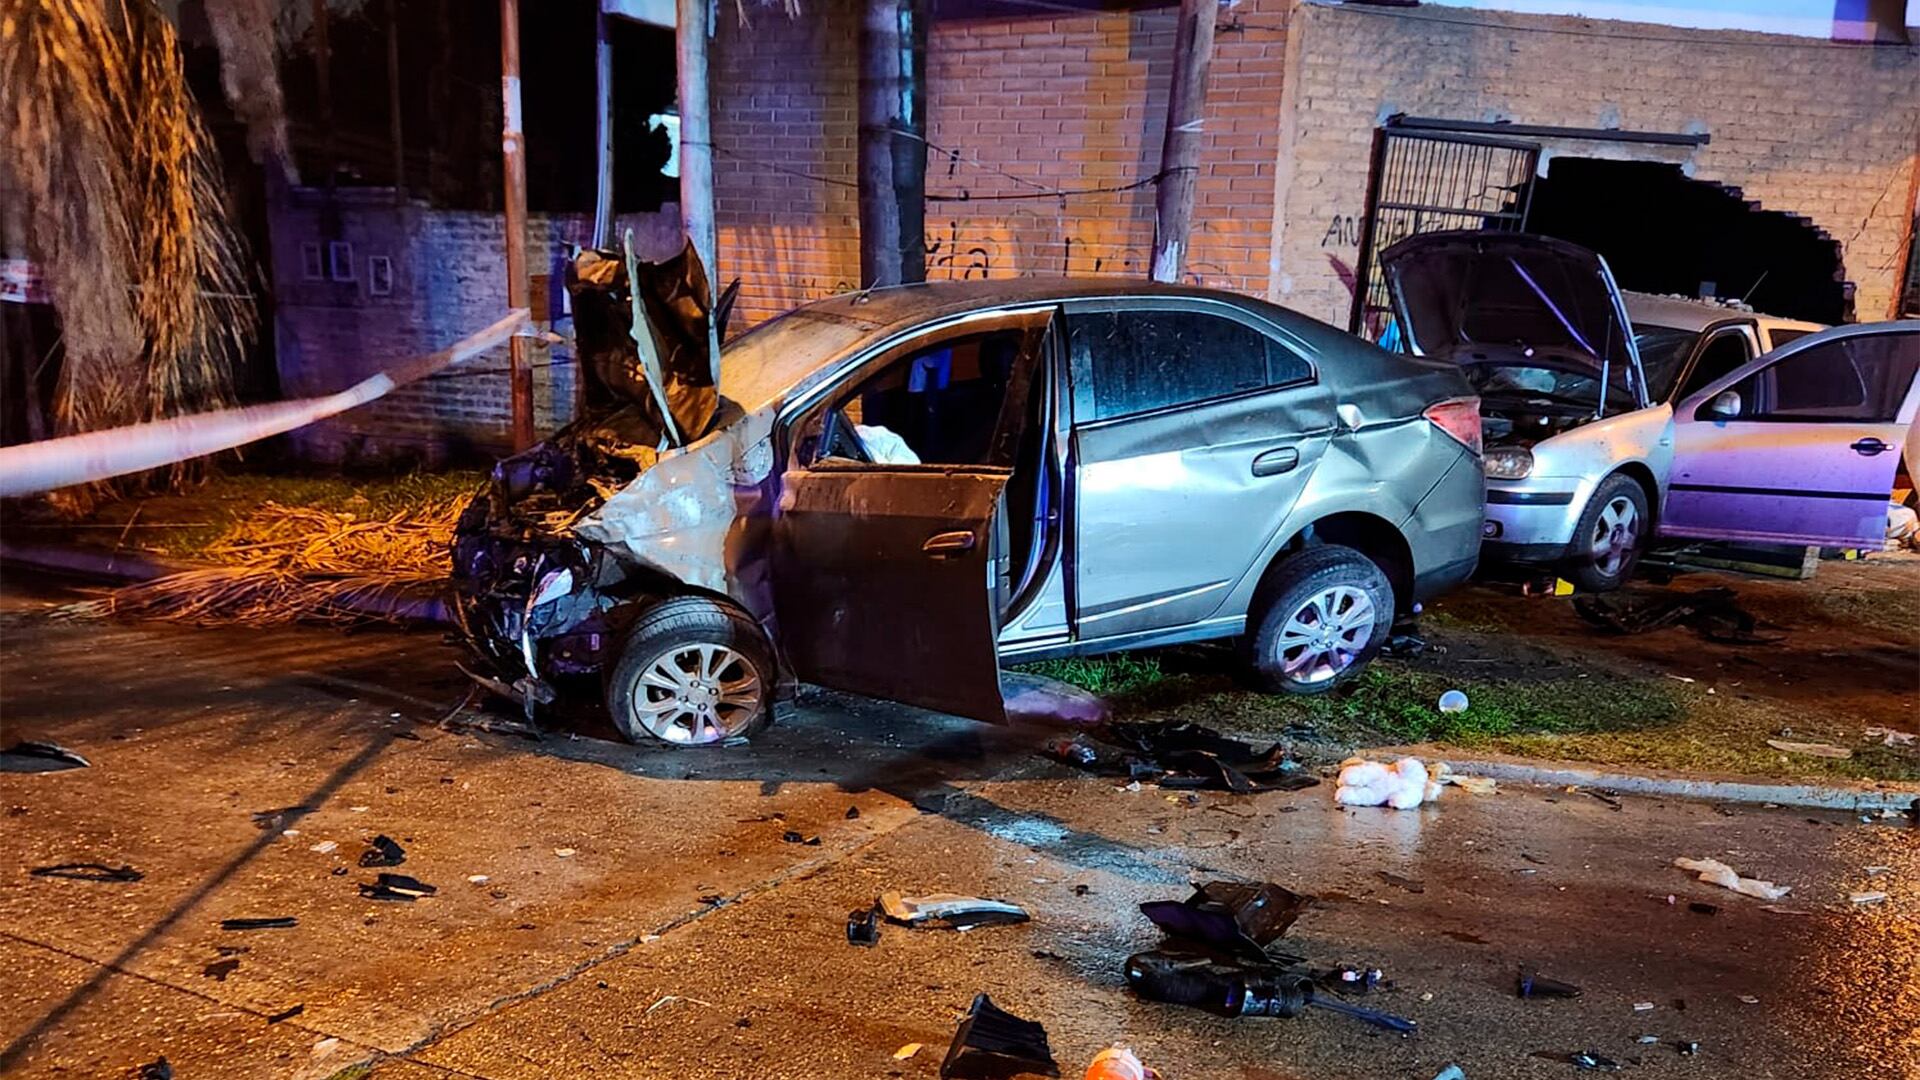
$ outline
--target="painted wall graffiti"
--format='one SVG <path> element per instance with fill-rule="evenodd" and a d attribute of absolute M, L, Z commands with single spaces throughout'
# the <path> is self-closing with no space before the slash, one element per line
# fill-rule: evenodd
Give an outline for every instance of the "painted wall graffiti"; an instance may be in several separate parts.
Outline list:
<path fill-rule="evenodd" d="M 1358 248 L 1362 240 L 1364 219 L 1361 215 L 1335 213 L 1322 236 L 1320 247 L 1325 248 L 1333 246 Z"/>

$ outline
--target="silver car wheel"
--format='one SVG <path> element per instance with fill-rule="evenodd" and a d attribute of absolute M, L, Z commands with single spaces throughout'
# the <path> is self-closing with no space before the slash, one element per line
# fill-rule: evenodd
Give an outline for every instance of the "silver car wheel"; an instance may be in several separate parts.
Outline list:
<path fill-rule="evenodd" d="M 761 684 L 752 664 L 734 649 L 720 644 L 696 643 L 675 646 L 643 667 L 632 700 L 635 717 L 649 734 L 668 742 L 685 745 L 711 744 L 743 733 L 760 708 Z"/>
<path fill-rule="evenodd" d="M 1312 595 L 1290 615 L 1277 637 L 1276 646 L 1284 676 L 1293 681 L 1312 685 L 1334 678 L 1351 666 L 1372 637 L 1375 619 L 1374 603 L 1363 589 L 1346 585 L 1334 585 Z"/>
<path fill-rule="evenodd" d="M 1640 517 L 1633 501 L 1625 496 L 1616 496 L 1605 505 L 1597 519 L 1590 544 L 1590 552 L 1596 568 L 1603 574 L 1610 576 L 1618 575 L 1631 557 L 1639 541 Z"/>

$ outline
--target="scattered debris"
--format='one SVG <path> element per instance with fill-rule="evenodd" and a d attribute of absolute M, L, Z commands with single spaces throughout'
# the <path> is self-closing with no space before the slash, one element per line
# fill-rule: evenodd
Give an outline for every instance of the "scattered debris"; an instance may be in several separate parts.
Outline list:
<path fill-rule="evenodd" d="M 1591 1051 L 1580 1051 L 1568 1055 L 1568 1060 L 1579 1069 L 1594 1071 L 1617 1071 L 1621 1069 L 1620 1064 L 1610 1059 Z"/>
<path fill-rule="evenodd" d="M 1870 726 L 1864 729 L 1864 738 L 1870 741 L 1878 740 L 1882 746 L 1891 747 L 1915 745 L 1916 734 L 1878 726 Z"/>
<path fill-rule="evenodd" d="M 96 862 L 82 862 L 36 867 L 29 870 L 29 876 L 98 882 L 125 883 L 137 882 L 145 878 L 143 873 L 128 865 L 111 866 Z"/>
<path fill-rule="evenodd" d="M 382 872 L 373 883 L 360 883 L 359 892 L 363 898 L 384 901 L 394 901 L 411 902 L 416 899 L 437 893 L 437 888 L 406 875 Z"/>
<path fill-rule="evenodd" d="M 1421 894 L 1425 891 L 1424 883 L 1416 879 L 1406 877 L 1383 870 L 1375 871 L 1375 876 L 1386 883 L 1402 889 L 1410 893 Z"/>
<path fill-rule="evenodd" d="M 1432 1079 L 1434 1080 L 1466 1080 L 1465 1074 L 1461 1067 L 1456 1064 L 1450 1064 Z"/>
<path fill-rule="evenodd" d="M 397 866 L 405 863 L 406 855 L 404 849 L 384 833 L 371 841 L 367 850 L 362 853 L 359 859 L 359 866 L 369 868 Z"/>
<path fill-rule="evenodd" d="M 1759 635 L 1757 620 L 1737 604 L 1733 589 L 1712 588 L 1688 592 L 1664 590 L 1628 590 L 1603 594 L 1587 594 L 1574 597 L 1573 606 L 1579 616 L 1595 626 L 1626 634 L 1638 634 L 1673 625 L 1685 625 L 1711 641 L 1734 644 L 1774 643 L 1784 639 L 1784 635 Z"/>
<path fill-rule="evenodd" d="M 847 940 L 852 945 L 870 947 L 878 943 L 880 933 L 879 910 L 877 906 L 864 909 L 857 909 L 849 913 L 846 929 Z"/>
<path fill-rule="evenodd" d="M 335 851 L 338 846 L 337 842 L 330 840 L 325 840 L 312 845 L 309 849 L 309 851 L 322 854 L 329 854 Z"/>
<path fill-rule="evenodd" d="M 788 830 L 782 836 L 783 842 L 808 846 L 820 846 L 821 842 L 819 835 L 806 836 L 797 831 Z"/>
<path fill-rule="evenodd" d="M 490 876 L 485 874 L 474 874 L 468 876 L 466 880 L 470 884 L 478 885 L 487 883 L 490 879 Z"/>
<path fill-rule="evenodd" d="M 1272 883 L 1253 885 L 1230 882 L 1212 882 L 1198 887 L 1186 901 L 1149 901 L 1140 905 L 1141 913 L 1170 937 L 1197 943 L 1215 951 L 1255 963 L 1298 962 L 1301 958 L 1275 952 L 1274 947 L 1312 900 Z"/>
<path fill-rule="evenodd" d="M 1410 809 L 1439 796 L 1440 784 L 1432 779 L 1423 763 L 1418 758 L 1406 757 L 1388 765 L 1355 757 L 1342 762 L 1335 799 L 1341 805 L 1360 806 L 1390 805 L 1398 809 Z"/>
<path fill-rule="evenodd" d="M 162 1056 L 155 1060 L 139 1066 L 135 1074 L 136 1080 L 173 1080 L 174 1072 L 166 1057 Z"/>
<path fill-rule="evenodd" d="M 1465 693 L 1456 689 L 1450 689 L 1441 694 L 1437 703 L 1438 710 L 1444 714 L 1454 714 L 1466 711 L 1469 707 L 1469 699 Z"/>
<path fill-rule="evenodd" d="M 1576 985 L 1546 977 L 1528 969 L 1522 968 L 1517 979 L 1517 995 L 1523 998 L 1545 997 L 1558 998 L 1575 998 L 1581 996 L 1583 990 Z"/>
<path fill-rule="evenodd" d="M 304 1004 L 296 1004 L 285 1010 L 271 1015 L 266 1018 L 267 1024 L 276 1024 L 302 1014 L 304 1010 Z"/>
<path fill-rule="evenodd" d="M 1613 793 L 1590 789 L 1568 789 L 1577 790 L 1607 805 L 1613 810 L 1618 811 L 1623 809 L 1623 802 Z"/>
<path fill-rule="evenodd" d="M 311 1049 L 312 1056 L 316 1058 L 323 1057 L 332 1052 L 339 1044 L 341 1040 L 337 1037 L 325 1037 L 314 1043 Z"/>
<path fill-rule="evenodd" d="M 1758 997 L 1751 995 L 1739 995 L 1738 1000 L 1748 1005 L 1758 1004 L 1760 1000 Z"/>
<path fill-rule="evenodd" d="M 1875 865 L 1863 867 L 1863 871 L 1867 876 L 1872 877 L 1878 876 L 1891 872 L 1893 868 L 1888 865 Z"/>
<path fill-rule="evenodd" d="M 1098 1052 L 1090 1063 L 1082 1080 L 1146 1080 L 1150 1076 L 1154 1076 L 1131 1050 L 1121 1047 L 1111 1047 Z"/>
<path fill-rule="evenodd" d="M 1760 910 L 1772 913 L 1793 916 L 1811 916 L 1817 913 L 1811 910 L 1787 907 L 1782 905 L 1767 904 L 1761 906 Z"/>
<path fill-rule="evenodd" d="M 286 830 L 289 826 L 303 817 L 313 812 L 314 807 L 303 805 L 296 805 L 274 809 L 253 812 L 251 816 L 254 826 L 263 831 Z"/>
<path fill-rule="evenodd" d="M 1684 1056 L 1693 1056 L 1698 1054 L 1700 1046 L 1698 1041 L 1689 1040 L 1680 1042 L 1675 1044 L 1677 1052 Z"/>
<path fill-rule="evenodd" d="M 297 926 L 297 918 L 290 916 L 278 916 L 274 917 L 247 917 L 223 919 L 220 924 L 221 930 L 234 931 L 245 931 L 267 929 L 290 928 Z"/>
<path fill-rule="evenodd" d="M 1870 891 L 1858 891 L 1849 893 L 1849 901 L 1857 905 L 1878 903 L 1888 899 L 1889 895 L 1886 891 L 1872 890 Z"/>
<path fill-rule="evenodd" d="M 1208 728 L 1188 722 L 1110 723 L 1097 730 L 1097 738 L 1121 749 L 1119 753 L 1101 748 L 1085 737 L 1058 740 L 1047 747 L 1050 757 L 1104 776 L 1129 778 L 1129 791 L 1141 781 L 1156 782 L 1165 789 L 1208 788 L 1244 794 L 1268 791 L 1293 791 L 1315 786 L 1319 783 L 1277 743 L 1261 750 L 1243 741 L 1227 738 Z"/>
<path fill-rule="evenodd" d="M 43 773 L 90 767 L 91 763 L 88 759 L 55 743 L 37 741 L 21 740 L 0 751 L 0 772 L 21 773 Z"/>
<path fill-rule="evenodd" d="M 563 858 L 569 858 L 577 854 L 576 849 L 564 847 L 562 848 L 554 848 L 553 853 L 556 857 Z"/>
<path fill-rule="evenodd" d="M 1693 913 L 1710 916 L 1717 914 L 1720 908 L 1716 905 L 1699 901 L 1691 901 L 1688 905 L 1688 910 Z"/>
<path fill-rule="evenodd" d="M 1652 1045 L 1659 1043 L 1659 1038 L 1657 1035 L 1647 1034 L 1637 1037 L 1636 1042 L 1642 1045 Z"/>
<path fill-rule="evenodd" d="M 1653 1011 L 1656 1007 L 1655 1002 L 1646 1001 L 1644 1002 L 1638 1002 L 1633 1005 L 1633 1010 L 1636 1012 Z"/>
<path fill-rule="evenodd" d="M 916 1042 L 904 1044 L 891 1057 L 895 1060 L 904 1060 L 911 1059 L 923 1048 L 923 1044 Z"/>
<path fill-rule="evenodd" d="M 979 926 L 1024 923 L 1031 917 L 1023 908 L 1003 901 L 945 893 L 908 897 L 894 889 L 881 893 L 879 906 L 889 920 L 908 926 L 926 926 L 966 930 Z"/>
<path fill-rule="evenodd" d="M 1000 1080 L 1023 1072 L 1057 1078 L 1060 1074 L 1041 1024 L 1014 1016 L 995 1006 L 987 993 L 980 993 L 974 999 L 966 1017 L 962 1020 L 940 1068 L 941 1080 Z"/>
<path fill-rule="evenodd" d="M 858 806 L 849 806 L 844 815 L 845 820 L 856 820 L 860 818 L 861 812 Z"/>
<path fill-rule="evenodd" d="M 1765 744 L 1783 752 L 1833 759 L 1848 759 L 1853 756 L 1850 749 L 1830 744 L 1799 742 L 1776 739 L 1768 739 Z"/>
<path fill-rule="evenodd" d="M 1449 769 L 1438 776 L 1440 784 L 1459 787 L 1477 795 L 1491 795 L 1497 792 L 1497 781 L 1492 777 L 1471 776 L 1454 773 Z"/>
<path fill-rule="evenodd" d="M 241 962 L 237 959 L 229 957 L 213 961 L 203 966 L 202 972 L 204 977 L 209 977 L 222 982 L 235 970 L 239 967 Z"/>
<path fill-rule="evenodd" d="M 1675 866 L 1698 874 L 1698 880 L 1763 900 L 1776 901 L 1785 897 L 1791 890 L 1791 886 L 1783 886 L 1764 880 L 1742 877 L 1731 867 L 1724 863 L 1713 859 L 1696 860 L 1680 857 L 1673 860 Z"/>

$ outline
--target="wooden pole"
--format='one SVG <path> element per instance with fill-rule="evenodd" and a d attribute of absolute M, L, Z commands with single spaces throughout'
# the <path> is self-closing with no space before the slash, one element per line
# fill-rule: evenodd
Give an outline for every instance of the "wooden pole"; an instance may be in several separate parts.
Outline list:
<path fill-rule="evenodd" d="M 400 33 L 396 9 L 396 0 L 385 0 L 384 11 L 387 30 L 387 80 L 390 138 L 393 160 L 393 186 L 396 203 L 404 203 L 406 198 L 405 163 L 401 84 Z"/>
<path fill-rule="evenodd" d="M 505 247 L 509 307 L 520 310 L 530 305 L 526 242 L 526 180 L 524 135 L 522 129 L 518 0 L 500 0 L 503 113 L 502 139 L 505 182 Z M 525 335 L 517 331 L 509 340 L 509 379 L 512 446 L 517 453 L 534 444 L 531 373 Z"/>
<path fill-rule="evenodd" d="M 925 128 L 924 76 L 926 25 L 924 0 L 866 0 L 859 43 L 859 109 L 857 169 L 862 287 L 876 287 L 925 280 L 924 218 Z"/>
<path fill-rule="evenodd" d="M 683 227 L 705 267 L 710 282 L 718 280 L 710 118 L 708 90 L 709 0 L 677 0 L 677 82 L 680 125 L 680 192 Z"/>
<path fill-rule="evenodd" d="M 1213 46 L 1218 0 L 1182 0 L 1174 47 L 1174 59 L 1159 180 L 1156 195 L 1156 221 L 1150 274 L 1153 281 L 1178 282 L 1185 265 L 1200 155 L 1207 83 Z"/>
<path fill-rule="evenodd" d="M 596 96 L 595 101 L 596 136 L 596 197 L 591 246 L 603 249 L 611 245 L 614 223 L 613 55 L 610 33 L 610 19 L 601 3 L 596 0 L 595 43 Z"/>
<path fill-rule="evenodd" d="M 311 9 L 313 21 L 314 55 L 318 104 L 318 116 L 322 139 L 322 165 L 325 188 L 331 192 L 335 184 L 336 166 L 330 74 L 331 65 L 329 11 L 326 0 L 312 0 Z"/>

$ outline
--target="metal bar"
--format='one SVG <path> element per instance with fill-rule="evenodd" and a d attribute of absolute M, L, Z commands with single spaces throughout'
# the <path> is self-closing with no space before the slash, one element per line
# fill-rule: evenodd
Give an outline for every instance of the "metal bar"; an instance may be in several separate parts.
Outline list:
<path fill-rule="evenodd" d="M 1362 224 L 1362 233 L 1355 271 L 1354 295 L 1349 317 L 1349 332 L 1363 335 L 1364 315 L 1371 289 L 1372 252 L 1378 215 L 1377 209 L 1385 160 L 1389 143 L 1388 133 L 1383 129 L 1375 129 L 1367 190 L 1364 203 L 1365 211 Z"/>
<path fill-rule="evenodd" d="M 386 49 L 388 102 L 391 146 L 393 165 L 393 184 L 396 202 L 404 202 L 406 198 L 405 167 L 401 88 L 400 37 L 395 0 L 385 0 L 384 11 L 387 33 Z"/>
<path fill-rule="evenodd" d="M 595 2 L 595 104 L 596 188 L 595 213 L 592 228 L 592 246 L 598 250 L 611 246 L 614 221 L 614 194 L 613 53 L 610 35 L 610 19 L 601 3 Z"/>
<path fill-rule="evenodd" d="M 1424 131 L 1493 134 L 1529 138 L 1547 138 L 1703 147 L 1711 141 L 1708 133 L 1679 133 L 1519 124 L 1500 122 L 1466 121 L 1398 115 L 1388 119 L 1385 126 L 1398 134 L 1414 135 Z"/>
<path fill-rule="evenodd" d="M 526 177 L 520 79 L 519 0 L 500 0 L 503 120 L 502 139 L 505 185 L 505 250 L 509 308 L 527 309 L 530 296 L 526 243 Z M 511 442 L 516 453 L 530 447 L 534 441 L 531 369 L 528 362 L 526 337 L 515 333 L 509 340 L 509 371 Z"/>

